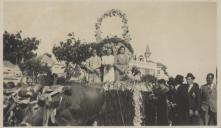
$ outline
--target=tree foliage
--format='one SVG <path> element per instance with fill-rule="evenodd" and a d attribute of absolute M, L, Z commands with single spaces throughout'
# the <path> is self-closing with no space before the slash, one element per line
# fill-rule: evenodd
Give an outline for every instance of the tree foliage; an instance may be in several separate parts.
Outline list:
<path fill-rule="evenodd" d="M 35 57 L 31 59 L 30 59 L 23 63 L 22 63 L 20 67 L 22 68 L 20 69 L 26 73 L 26 75 L 31 76 L 34 81 L 37 81 L 37 78 L 39 74 L 45 74 L 49 75 L 51 74 L 51 70 L 49 66 L 46 64 L 42 64 L 41 60 L 39 58 Z"/>
<path fill-rule="evenodd" d="M 3 35 L 3 59 L 6 60 L 7 60 L 14 64 L 20 64 L 25 61 L 37 55 L 33 52 L 36 51 L 38 48 L 38 46 L 40 42 L 36 37 L 28 37 L 22 38 L 22 34 L 21 36 L 22 31 L 20 31 L 16 33 L 10 33 L 6 31 L 5 31 Z"/>

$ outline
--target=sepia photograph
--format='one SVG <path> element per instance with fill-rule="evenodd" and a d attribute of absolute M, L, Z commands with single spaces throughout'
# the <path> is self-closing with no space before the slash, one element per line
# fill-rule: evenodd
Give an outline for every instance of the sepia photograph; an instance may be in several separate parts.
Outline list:
<path fill-rule="evenodd" d="M 4 127 L 55 126 L 217 126 L 218 100 L 218 88 L 217 84 L 219 79 L 218 53 L 217 14 L 218 1 L 176 1 L 114 0 L 103 1 L 99 0 L 66 0 L 62 1 L 40 0 L 4 0 L 3 5 L 3 26 L 2 37 L 3 41 L 2 74 L 3 78 L 2 83 L 2 118 Z"/>

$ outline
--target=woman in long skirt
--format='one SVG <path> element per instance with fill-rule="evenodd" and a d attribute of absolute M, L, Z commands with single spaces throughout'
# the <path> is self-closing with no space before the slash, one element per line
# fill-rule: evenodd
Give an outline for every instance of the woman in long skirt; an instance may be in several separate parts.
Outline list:
<path fill-rule="evenodd" d="M 115 77 L 113 76 L 115 76 L 114 71 L 113 64 L 114 66 L 114 56 L 111 54 L 113 53 L 111 48 L 108 48 L 107 50 L 107 54 L 106 56 L 102 56 L 102 64 L 104 68 L 103 75 L 103 82 L 105 82 L 110 81 L 108 82 L 114 81 Z"/>
<path fill-rule="evenodd" d="M 128 55 L 126 54 L 125 53 L 125 47 L 121 46 L 119 49 L 118 53 L 115 59 L 115 79 L 116 81 L 120 81 L 122 80 L 124 75 L 127 73 L 128 69 L 128 67 L 130 59 Z"/>

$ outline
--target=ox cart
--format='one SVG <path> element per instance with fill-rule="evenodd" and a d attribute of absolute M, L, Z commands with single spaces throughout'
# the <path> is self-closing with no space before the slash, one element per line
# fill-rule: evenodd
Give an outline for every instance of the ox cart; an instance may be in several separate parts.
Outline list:
<path fill-rule="evenodd" d="M 33 101 L 28 101 L 31 103 L 21 103 L 26 105 L 29 109 L 25 109 L 28 115 L 24 115 L 24 117 L 19 117 L 20 122 L 12 125 L 14 126 L 21 125 L 35 125 L 39 126 L 52 125 L 64 126 L 69 125 L 90 125 L 113 126 L 129 126 L 154 125 L 154 108 L 150 101 L 151 97 L 153 94 L 152 89 L 152 85 L 147 83 L 139 82 L 131 82 L 124 81 L 120 82 L 116 82 L 104 83 L 97 85 L 90 85 L 78 83 L 79 84 L 74 83 L 66 85 L 46 86 L 38 89 L 38 94 L 37 98 Z M 4 123 L 10 126 L 10 121 L 7 116 L 7 110 L 4 114 Z M 17 105 L 22 102 L 17 102 L 20 100 L 15 100 L 15 98 L 10 98 L 15 101 Z M 11 109 L 7 109 L 13 112 L 16 112 L 12 107 L 8 106 Z M 31 96 L 33 95 L 28 91 L 26 92 Z M 14 92 L 12 97 L 18 95 Z M 28 118 L 26 117 L 32 117 L 32 121 Z M 36 119 L 37 123 L 33 120 Z M 29 108 L 34 106 L 35 108 Z M 6 103 L 5 106 L 7 107 Z"/>

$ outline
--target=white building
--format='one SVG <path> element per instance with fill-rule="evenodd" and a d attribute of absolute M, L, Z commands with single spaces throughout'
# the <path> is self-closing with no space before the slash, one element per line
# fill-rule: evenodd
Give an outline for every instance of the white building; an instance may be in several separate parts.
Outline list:
<path fill-rule="evenodd" d="M 55 60 L 52 59 L 52 58 L 45 54 L 41 55 L 36 58 L 39 59 L 42 65 L 47 65 L 51 70 L 52 74 L 57 74 L 60 78 L 60 76 L 64 76 L 65 74 L 65 64 L 61 62 L 59 62 Z"/>
<path fill-rule="evenodd" d="M 130 65 L 129 63 L 130 67 L 133 67 L 134 66 L 139 68 L 141 72 L 141 75 L 143 75 L 147 74 L 152 75 L 158 78 L 159 79 L 165 79 L 167 80 L 168 78 L 166 70 L 166 66 L 160 63 L 152 61 L 151 59 L 150 61 L 150 57 L 151 53 L 148 44 L 145 52 L 144 55 L 139 55 L 139 57 L 138 57 L 135 55 L 133 59 L 132 61 L 131 59 Z"/>
<path fill-rule="evenodd" d="M 22 73 L 19 67 L 17 66 L 19 65 L 15 65 L 8 61 L 4 61 L 3 64 L 4 64 L 3 73 L 3 79 L 4 83 L 12 82 L 16 85 L 20 82 L 22 77 Z"/>
<path fill-rule="evenodd" d="M 59 76 L 57 77 L 65 76 L 66 72 L 65 74 L 65 64 L 57 62 L 53 63 L 53 64 L 51 68 L 52 74 L 56 74 Z"/>
<path fill-rule="evenodd" d="M 55 62 L 52 58 L 45 54 L 41 55 L 36 58 L 39 59 L 43 65 L 46 65 L 46 63 L 48 67 L 52 67 Z"/>

